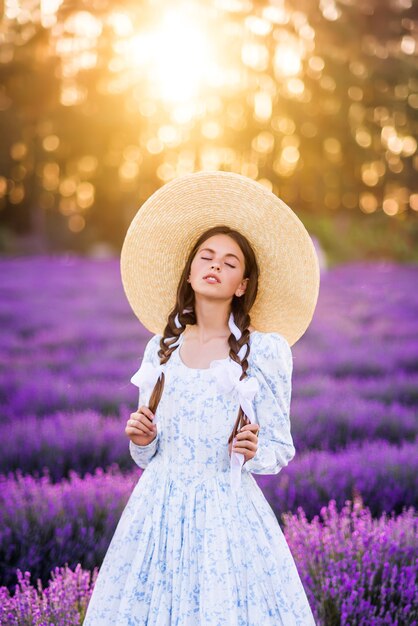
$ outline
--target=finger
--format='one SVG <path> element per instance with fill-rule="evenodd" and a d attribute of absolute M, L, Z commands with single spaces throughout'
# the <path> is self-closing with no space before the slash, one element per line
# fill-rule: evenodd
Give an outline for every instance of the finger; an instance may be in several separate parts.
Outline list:
<path fill-rule="evenodd" d="M 146 416 L 151 420 L 154 418 L 154 414 L 151 411 L 147 406 L 141 406 L 140 408 L 139 406 L 138 412 L 141 413 Z"/>
<path fill-rule="evenodd" d="M 154 414 L 146 407 L 141 407 L 140 411 L 136 414 L 137 418 L 139 419 L 148 426 L 150 426 L 155 418 Z M 144 408 L 146 412 L 141 412 Z"/>
<path fill-rule="evenodd" d="M 246 431 L 251 431 L 256 433 L 260 428 L 259 424 L 253 423 L 252 424 L 248 424 L 242 427 L 239 432 Z"/>
<path fill-rule="evenodd" d="M 155 434 L 156 426 L 151 424 L 150 424 L 145 421 L 148 418 L 143 418 L 143 420 L 136 419 L 128 420 L 128 426 L 136 432 L 143 433 L 149 435 Z"/>
<path fill-rule="evenodd" d="M 237 438 L 240 434 L 241 435 L 245 437 L 251 435 L 255 435 L 257 431 L 257 429 L 251 429 L 253 430 L 248 429 L 244 430 L 242 428 L 242 430 L 237 432 Z"/>
<path fill-rule="evenodd" d="M 249 440 L 254 442 L 255 444 L 258 440 L 257 436 L 254 432 L 250 431 L 244 431 L 246 432 L 241 432 L 237 434 L 237 440 L 240 441 Z"/>
<path fill-rule="evenodd" d="M 138 427 L 138 433 L 140 434 L 144 434 L 148 436 L 153 436 L 155 435 L 155 431 L 143 426 L 144 425 L 142 425 Z M 142 426 L 142 432 L 141 430 L 141 426 Z"/>
<path fill-rule="evenodd" d="M 134 427 L 133 428 L 132 426 L 127 428 L 127 431 L 130 436 L 135 435 L 139 435 L 148 437 L 152 437 L 155 436 L 155 432 L 149 430 L 142 426 Z"/>
<path fill-rule="evenodd" d="M 249 450 L 253 451 L 257 450 L 257 444 L 252 442 L 248 440 L 244 440 L 240 442 L 233 445 L 232 449 L 235 451 L 245 450 Z"/>
<path fill-rule="evenodd" d="M 251 451 L 246 449 L 243 449 L 239 450 L 235 450 L 231 451 L 234 453 L 241 454 L 244 456 L 244 462 L 252 458 L 256 455 L 256 451 Z"/>
<path fill-rule="evenodd" d="M 141 414 L 141 417 L 139 421 L 142 423 L 147 427 L 155 430 L 156 426 L 153 422 L 154 421 L 147 416 Z"/>

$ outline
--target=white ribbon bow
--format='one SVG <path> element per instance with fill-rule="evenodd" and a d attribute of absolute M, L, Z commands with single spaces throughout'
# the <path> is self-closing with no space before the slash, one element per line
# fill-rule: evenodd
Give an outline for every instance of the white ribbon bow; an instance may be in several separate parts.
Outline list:
<path fill-rule="evenodd" d="M 239 364 L 232 360 L 230 361 L 213 361 L 210 366 L 214 371 L 218 388 L 223 393 L 229 393 L 236 389 L 239 397 L 239 403 L 251 423 L 255 422 L 255 414 L 251 403 L 259 388 L 259 383 L 257 379 L 253 377 L 249 377 L 239 380 L 243 370 Z M 234 492 L 240 487 L 241 481 L 241 469 L 245 459 L 244 454 L 232 451 L 230 459 L 230 474 L 231 488 Z"/>
<path fill-rule="evenodd" d="M 142 402 L 142 397 L 146 394 L 151 393 L 161 373 L 165 371 L 166 364 L 154 366 L 149 362 L 143 362 L 139 369 L 134 374 L 129 381 L 140 388 L 139 403 L 140 405 Z M 153 422 L 155 425 L 157 422 L 157 416 L 156 413 Z M 147 402 L 143 403 L 147 405 Z"/>

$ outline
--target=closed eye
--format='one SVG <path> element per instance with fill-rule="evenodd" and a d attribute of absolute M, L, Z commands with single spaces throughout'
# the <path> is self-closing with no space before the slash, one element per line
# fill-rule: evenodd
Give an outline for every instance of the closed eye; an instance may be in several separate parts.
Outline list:
<path fill-rule="evenodd" d="M 225 264 L 232 268 L 234 268 L 236 267 L 228 263 Z M 212 260 L 209 258 L 201 257 L 201 259 L 206 260 Z"/>

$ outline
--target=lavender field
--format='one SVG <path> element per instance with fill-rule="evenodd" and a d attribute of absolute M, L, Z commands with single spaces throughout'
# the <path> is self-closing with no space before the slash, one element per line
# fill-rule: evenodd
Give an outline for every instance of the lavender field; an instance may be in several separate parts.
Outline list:
<path fill-rule="evenodd" d="M 97 572 L 121 513 L 141 472 L 130 457 L 124 428 L 129 413 L 136 409 L 137 389 L 130 382 L 150 334 L 139 325 L 123 294 L 117 259 L 96 260 L 64 256 L 9 259 L 1 260 L 0 313 L 1 329 L 0 360 L 0 624 L 81 625 Z M 293 349 L 294 366 L 291 417 L 296 456 L 277 476 L 255 476 L 274 510 L 292 550 L 319 625 L 418 625 L 418 488 L 418 289 L 418 265 L 399 265 L 381 261 L 340 266 L 322 273 L 320 296 L 313 323 Z"/>

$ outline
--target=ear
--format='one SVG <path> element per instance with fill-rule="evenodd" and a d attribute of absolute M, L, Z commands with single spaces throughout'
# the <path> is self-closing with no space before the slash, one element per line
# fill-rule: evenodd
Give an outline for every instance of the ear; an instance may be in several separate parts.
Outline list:
<path fill-rule="evenodd" d="M 236 293 L 237 297 L 239 297 L 243 295 L 245 293 L 249 278 L 247 278 L 242 281 L 241 282 L 239 287 L 238 288 Z"/>

